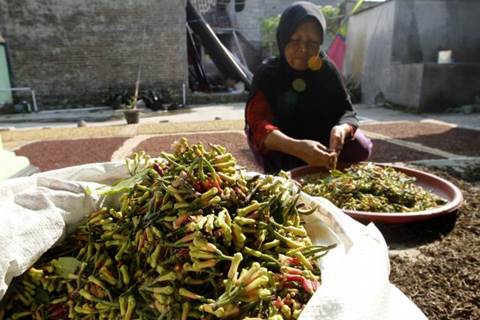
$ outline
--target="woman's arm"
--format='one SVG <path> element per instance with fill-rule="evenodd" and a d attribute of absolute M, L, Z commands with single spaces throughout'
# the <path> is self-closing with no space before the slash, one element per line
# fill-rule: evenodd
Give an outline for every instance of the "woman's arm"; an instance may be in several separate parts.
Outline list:
<path fill-rule="evenodd" d="M 262 91 L 257 91 L 247 104 L 246 109 L 246 122 L 249 128 L 249 136 L 250 142 L 257 151 L 260 152 L 264 151 L 264 143 L 265 137 L 273 131 L 279 129 L 273 123 L 273 117 L 270 105 L 267 99 Z"/>
<path fill-rule="evenodd" d="M 335 166 L 335 154 L 328 151 L 326 147 L 319 142 L 312 140 L 304 140 L 294 139 L 281 132 L 278 127 L 274 126 L 272 122 L 273 118 L 270 105 L 262 92 L 258 91 L 252 98 L 247 105 L 246 116 L 247 123 L 251 131 L 251 138 L 255 148 L 261 152 L 277 151 L 294 156 L 302 160 L 311 165 L 322 166 L 331 168 Z"/>
<path fill-rule="evenodd" d="M 350 139 L 352 140 L 359 125 L 359 121 L 354 110 L 342 76 L 338 71 L 333 63 L 327 58 L 325 63 L 327 78 L 328 76 L 331 89 L 332 98 L 335 102 L 336 107 L 340 109 L 342 113 L 336 125 L 331 129 L 329 143 L 329 149 L 339 155 L 343 148 L 344 143 Z"/>
<path fill-rule="evenodd" d="M 301 139 L 295 139 L 286 135 L 279 130 L 275 130 L 266 136 L 264 142 L 264 146 L 266 149 L 278 151 L 291 155 L 303 160 L 305 162 L 310 165 L 330 168 L 334 168 L 336 165 L 337 158 L 335 153 L 330 151 L 323 145 L 319 142 L 314 140 Z"/>

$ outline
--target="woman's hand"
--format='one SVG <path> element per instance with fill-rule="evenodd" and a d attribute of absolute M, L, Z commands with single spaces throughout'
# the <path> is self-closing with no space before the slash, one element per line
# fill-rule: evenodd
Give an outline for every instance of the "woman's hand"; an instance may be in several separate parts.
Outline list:
<path fill-rule="evenodd" d="M 324 145 L 317 141 L 311 140 L 298 140 L 295 144 L 294 152 L 304 161 L 308 164 L 313 166 L 317 166 L 326 167 L 332 169 L 336 167 L 336 160 L 337 158 L 335 153 L 328 150 Z"/>
<path fill-rule="evenodd" d="M 317 141 L 311 140 L 304 140 L 294 139 L 284 134 L 279 130 L 275 130 L 266 136 L 264 142 L 264 146 L 266 149 L 279 151 L 296 157 L 303 160 L 309 165 L 326 167 L 329 169 L 334 169 L 336 165 L 337 157 L 336 153 L 328 150 L 324 145 Z"/>
<path fill-rule="evenodd" d="M 342 125 L 337 125 L 332 128 L 330 134 L 329 150 L 337 154 L 337 156 L 339 155 L 343 148 L 346 138 L 350 136 L 351 134 L 351 129 L 350 125 L 346 124 L 340 124 Z"/>

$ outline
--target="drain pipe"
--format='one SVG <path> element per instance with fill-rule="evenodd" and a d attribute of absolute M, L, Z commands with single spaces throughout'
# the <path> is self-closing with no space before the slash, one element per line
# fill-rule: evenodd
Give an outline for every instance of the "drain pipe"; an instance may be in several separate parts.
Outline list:
<path fill-rule="evenodd" d="M 28 87 L 20 87 L 16 88 L 0 88 L 0 91 L 30 91 L 31 93 L 33 106 L 33 110 L 34 112 L 38 112 L 38 108 L 36 98 L 35 91 L 32 89 Z"/>
<path fill-rule="evenodd" d="M 186 104 L 186 85 L 184 81 L 182 84 L 182 99 L 183 105 L 185 108 Z"/>
<path fill-rule="evenodd" d="M 33 110 L 34 112 L 38 112 L 38 109 L 36 99 L 35 91 L 32 88 L 31 92 L 32 94 Z"/>

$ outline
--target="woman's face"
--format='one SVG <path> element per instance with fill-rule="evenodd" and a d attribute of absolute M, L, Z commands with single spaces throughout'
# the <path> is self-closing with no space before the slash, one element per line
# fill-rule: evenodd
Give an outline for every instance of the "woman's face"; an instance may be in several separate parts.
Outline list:
<path fill-rule="evenodd" d="M 290 38 L 285 48 L 284 54 L 287 62 L 294 70 L 301 71 L 305 71 L 308 67 L 309 59 L 318 55 L 322 41 L 322 34 L 319 26 L 317 22 L 313 20 L 306 20 L 300 24 Z"/>

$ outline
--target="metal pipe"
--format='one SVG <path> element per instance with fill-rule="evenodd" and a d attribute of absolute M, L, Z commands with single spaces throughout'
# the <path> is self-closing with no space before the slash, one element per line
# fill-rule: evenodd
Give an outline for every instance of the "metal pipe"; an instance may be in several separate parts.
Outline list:
<path fill-rule="evenodd" d="M 0 91 L 30 91 L 32 96 L 33 110 L 34 112 L 38 112 L 38 110 L 36 98 L 35 92 L 32 88 L 26 87 L 18 87 L 16 88 L 0 88 Z"/>
<path fill-rule="evenodd" d="M 28 87 L 18 87 L 16 88 L 0 88 L 1 91 L 29 91 L 32 89 Z"/>
<path fill-rule="evenodd" d="M 186 105 L 186 85 L 184 81 L 182 84 L 182 97 L 183 99 L 182 100 L 184 108 Z"/>
<path fill-rule="evenodd" d="M 34 112 L 38 112 L 38 109 L 36 99 L 35 91 L 32 88 L 32 94 L 33 110 Z"/>

